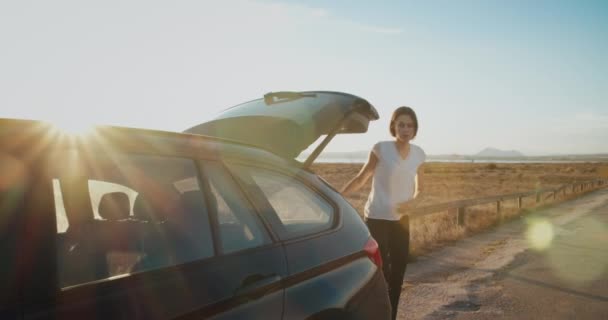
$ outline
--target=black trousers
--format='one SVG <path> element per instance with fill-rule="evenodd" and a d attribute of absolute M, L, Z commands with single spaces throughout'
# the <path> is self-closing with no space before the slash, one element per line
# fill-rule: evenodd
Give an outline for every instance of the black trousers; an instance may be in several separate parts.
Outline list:
<path fill-rule="evenodd" d="M 396 319 L 397 310 L 409 252 L 409 218 L 405 216 L 399 221 L 394 221 L 378 219 L 366 219 L 366 223 L 372 236 L 378 243 L 383 262 L 383 271 L 385 279 L 387 283 L 392 309 L 392 318 Z"/>

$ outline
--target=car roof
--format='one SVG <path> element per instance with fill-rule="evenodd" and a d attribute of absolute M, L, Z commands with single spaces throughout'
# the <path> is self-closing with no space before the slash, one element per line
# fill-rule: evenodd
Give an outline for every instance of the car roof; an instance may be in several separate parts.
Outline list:
<path fill-rule="evenodd" d="M 263 148 L 245 143 L 224 138 L 195 134 L 149 129 L 102 125 L 92 127 L 89 135 L 97 137 L 87 142 L 84 135 L 69 134 L 49 122 L 38 120 L 0 118 L 0 150 L 24 153 L 33 148 L 55 147 L 68 145 L 83 146 L 90 144 L 96 145 L 101 144 L 128 150 L 143 150 L 142 142 L 154 145 L 159 152 L 166 153 L 167 146 L 179 145 L 181 150 L 200 148 L 202 152 L 210 151 L 222 158 L 255 158 L 255 160 L 277 163 L 300 163 L 276 155 L 270 151 Z"/>

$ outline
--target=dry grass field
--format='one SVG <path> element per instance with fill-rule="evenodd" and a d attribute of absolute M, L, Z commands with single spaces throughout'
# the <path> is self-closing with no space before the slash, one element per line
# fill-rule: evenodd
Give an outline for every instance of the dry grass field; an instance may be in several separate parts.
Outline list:
<path fill-rule="evenodd" d="M 540 188 L 556 187 L 566 184 L 598 178 L 608 178 L 608 163 L 519 163 L 515 164 L 493 163 L 452 163 L 430 162 L 423 165 L 425 176 L 425 193 L 420 202 L 421 206 L 448 202 L 456 200 L 470 199 L 505 194 L 530 191 Z M 495 204 L 477 206 L 467 209 L 467 221 L 464 227 L 455 224 L 455 215 L 447 212 L 439 213 L 413 220 L 411 224 L 411 248 L 414 255 L 463 237 L 470 233 L 486 229 L 496 224 L 497 219 Z M 327 163 L 319 163 L 312 166 L 312 170 L 338 189 L 355 176 L 363 164 Z M 361 215 L 371 187 L 371 178 L 363 189 L 347 198 Z M 516 201 L 503 203 L 503 211 L 507 217 L 515 217 L 519 212 Z M 536 200 L 532 198 L 523 198 L 523 208 L 532 207 Z"/>

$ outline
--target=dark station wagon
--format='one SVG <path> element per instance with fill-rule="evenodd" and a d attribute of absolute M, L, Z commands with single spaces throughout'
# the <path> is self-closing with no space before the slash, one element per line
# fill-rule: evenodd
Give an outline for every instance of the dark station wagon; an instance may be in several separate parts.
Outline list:
<path fill-rule="evenodd" d="M 84 135 L 70 135 L 45 122 L 25 120 L 0 119 L 0 319 L 388 319 L 391 313 L 377 246 L 357 212 L 338 192 L 309 170 L 311 163 L 336 134 L 366 132 L 370 121 L 378 118 L 377 112 L 367 101 L 349 94 L 330 92 L 280 92 L 228 109 L 212 120 L 180 133 L 101 126 Z M 320 144 L 305 162 L 295 160 L 300 153 L 319 139 Z"/>

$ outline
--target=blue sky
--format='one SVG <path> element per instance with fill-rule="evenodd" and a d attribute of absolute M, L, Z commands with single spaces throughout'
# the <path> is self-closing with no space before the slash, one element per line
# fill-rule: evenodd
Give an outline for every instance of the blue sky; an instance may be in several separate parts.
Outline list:
<path fill-rule="evenodd" d="M 608 1 L 426 1 L 422 2 L 320 1 L 52 1 L 5 1 L 0 4 L 0 117 L 44 119 L 67 124 L 99 123 L 179 131 L 211 118 L 223 109 L 271 91 L 292 90 L 329 90 L 353 93 L 368 99 L 378 110 L 382 118 L 371 125 L 367 135 L 337 137 L 327 148 L 331 151 L 369 150 L 375 141 L 390 139 L 386 125 L 394 107 L 407 104 L 417 111 L 421 126 L 416 142 L 431 154 L 471 154 L 489 146 L 504 149 L 516 149 L 527 154 L 608 153 L 608 18 Z"/>

